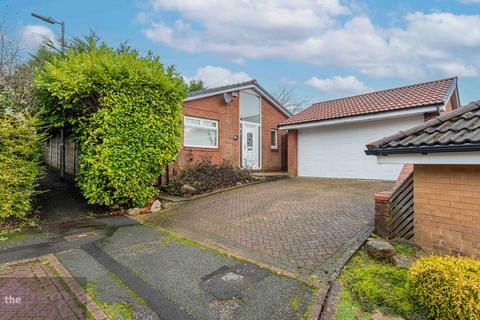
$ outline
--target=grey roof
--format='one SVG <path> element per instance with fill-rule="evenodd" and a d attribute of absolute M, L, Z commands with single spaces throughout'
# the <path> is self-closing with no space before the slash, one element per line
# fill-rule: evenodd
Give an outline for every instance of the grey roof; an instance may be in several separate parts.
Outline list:
<path fill-rule="evenodd" d="M 480 150 L 480 100 L 451 112 L 445 113 L 430 120 L 420 125 L 374 142 L 368 144 L 366 153 L 372 155 L 383 155 L 395 153 L 423 153 L 440 152 L 473 151 Z"/>
<path fill-rule="evenodd" d="M 189 100 L 193 99 L 207 96 L 212 95 L 223 92 L 233 91 L 239 88 L 251 85 L 255 86 L 258 90 L 260 94 L 262 94 L 268 98 L 272 102 L 284 113 L 289 116 L 293 114 L 284 106 L 271 94 L 265 89 L 264 89 L 255 79 L 251 80 L 239 83 L 223 86 L 190 92 L 186 99 L 190 99 Z"/>

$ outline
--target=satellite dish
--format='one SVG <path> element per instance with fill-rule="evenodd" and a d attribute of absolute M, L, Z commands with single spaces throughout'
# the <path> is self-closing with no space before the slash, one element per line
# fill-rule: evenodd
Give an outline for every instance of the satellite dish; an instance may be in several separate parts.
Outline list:
<path fill-rule="evenodd" d="M 224 99 L 226 104 L 228 104 L 232 101 L 232 97 L 231 93 L 226 93 L 228 92 L 224 93 Z"/>

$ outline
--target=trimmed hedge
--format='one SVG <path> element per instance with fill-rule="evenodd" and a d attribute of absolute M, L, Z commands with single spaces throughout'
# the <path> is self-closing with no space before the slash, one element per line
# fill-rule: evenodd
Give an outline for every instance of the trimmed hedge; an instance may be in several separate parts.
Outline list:
<path fill-rule="evenodd" d="M 0 114 L 0 223 L 10 219 L 24 219 L 31 212 L 33 199 L 36 192 L 35 187 L 39 178 L 44 172 L 43 167 L 40 166 L 43 140 L 44 136 L 36 131 L 37 123 L 36 119 L 28 117 L 18 117 L 8 116 L 4 114 Z"/>
<path fill-rule="evenodd" d="M 425 308 L 430 316 L 440 320 L 463 319 L 480 320 L 480 261 L 462 257 L 440 256 L 434 256 L 420 259 L 419 259 L 411 269 L 408 279 L 409 287 L 416 298 L 419 304 Z"/>
<path fill-rule="evenodd" d="M 164 67 L 157 56 L 150 54 L 145 57 L 140 56 L 136 51 L 126 48 L 115 50 L 103 44 L 98 45 L 91 37 L 86 43 L 80 43 L 68 50 L 64 56 L 54 56 L 41 68 L 37 70 L 35 81 L 39 103 L 45 122 L 52 127 L 71 126 L 79 145 L 79 162 L 80 168 L 77 182 L 83 194 L 90 204 L 111 206 L 116 204 L 131 207 L 141 207 L 158 192 L 154 186 L 163 170 L 164 165 L 174 160 L 180 147 L 182 120 L 181 110 L 182 102 L 187 93 L 187 88 L 182 78 L 173 67 Z"/>

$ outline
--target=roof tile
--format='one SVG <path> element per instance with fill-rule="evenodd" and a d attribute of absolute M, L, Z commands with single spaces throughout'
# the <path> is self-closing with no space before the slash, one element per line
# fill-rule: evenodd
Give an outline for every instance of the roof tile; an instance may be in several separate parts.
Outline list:
<path fill-rule="evenodd" d="M 451 112 L 445 113 L 425 123 L 407 130 L 368 144 L 367 149 L 375 151 L 381 151 L 382 154 L 387 154 L 396 149 L 407 148 L 456 146 L 470 144 L 480 144 L 480 100 Z"/>
<path fill-rule="evenodd" d="M 445 103 L 452 89 L 455 87 L 457 78 L 444 79 L 397 88 L 380 91 L 349 97 L 312 104 L 310 107 L 280 124 L 281 125 L 287 125 L 326 120 L 365 114 L 404 109 Z"/>

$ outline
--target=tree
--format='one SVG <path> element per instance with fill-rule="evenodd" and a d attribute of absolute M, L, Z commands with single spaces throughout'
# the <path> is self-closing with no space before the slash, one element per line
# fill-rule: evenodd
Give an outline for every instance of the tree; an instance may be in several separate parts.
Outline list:
<path fill-rule="evenodd" d="M 162 172 L 164 165 L 174 160 L 180 147 L 180 141 L 182 124 L 181 105 L 187 93 L 187 88 L 182 78 L 175 70 L 173 66 L 165 67 L 161 64 L 159 58 L 151 53 L 143 57 L 136 51 L 126 47 L 115 50 L 91 36 L 84 41 L 72 44 L 64 55 L 55 55 L 38 70 L 35 78 L 36 94 L 43 119 L 50 127 L 55 128 L 66 126 L 72 130 L 79 145 L 79 162 L 80 168 L 77 182 L 85 198 L 92 204 L 109 205 L 142 206 L 157 193 L 157 189 L 153 186 Z"/>
<path fill-rule="evenodd" d="M 272 93 L 278 101 L 293 114 L 296 114 L 301 111 L 305 109 L 308 105 L 308 99 L 299 97 L 292 87 L 282 86 Z"/>
<path fill-rule="evenodd" d="M 44 136 L 41 132 L 41 128 L 36 117 L 29 114 L 33 109 L 33 88 L 32 84 L 33 68 L 30 62 L 24 63 L 21 58 L 20 51 L 20 39 L 11 36 L 5 29 L 4 24 L 0 22 L 0 223 L 13 219 L 20 219 L 25 220 L 32 209 L 36 192 L 36 186 L 44 171 L 41 165 L 41 154 L 43 150 Z"/>
<path fill-rule="evenodd" d="M 188 91 L 190 92 L 203 90 L 207 89 L 207 87 L 203 81 L 201 80 L 191 80 L 188 84 Z"/>

